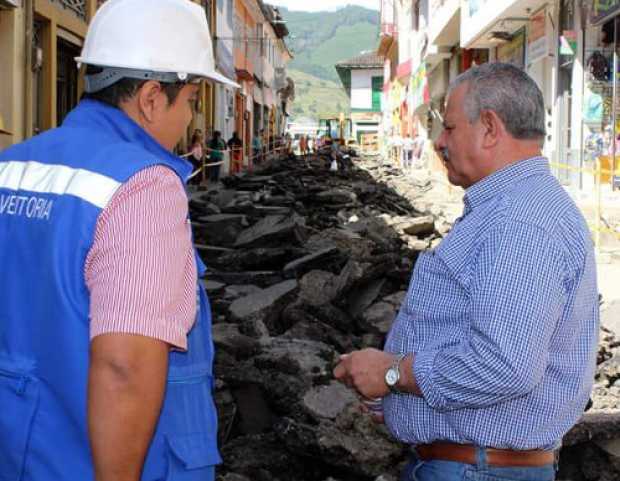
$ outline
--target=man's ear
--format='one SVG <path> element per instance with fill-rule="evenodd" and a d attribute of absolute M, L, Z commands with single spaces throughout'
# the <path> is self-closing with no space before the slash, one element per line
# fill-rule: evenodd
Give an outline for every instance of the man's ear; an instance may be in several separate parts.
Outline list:
<path fill-rule="evenodd" d="M 167 99 L 160 83 L 156 81 L 149 80 L 141 86 L 137 93 L 138 107 L 140 114 L 148 123 L 152 123 L 155 121 L 157 114 L 166 103 Z"/>
<path fill-rule="evenodd" d="M 480 115 L 480 122 L 484 131 L 483 147 L 494 147 L 498 142 L 501 136 L 505 134 L 505 127 L 502 121 L 494 111 L 490 110 L 483 110 Z"/>

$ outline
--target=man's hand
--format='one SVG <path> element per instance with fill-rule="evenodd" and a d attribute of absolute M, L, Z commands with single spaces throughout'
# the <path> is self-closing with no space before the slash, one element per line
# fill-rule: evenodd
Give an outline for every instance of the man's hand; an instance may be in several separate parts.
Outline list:
<path fill-rule="evenodd" d="M 366 349 L 359 351 L 355 351 L 349 354 L 345 354 L 340 357 L 340 361 L 334 370 L 334 374 L 335 378 L 349 387 L 353 388 L 364 397 L 369 399 L 383 397 L 390 392 L 385 380 L 385 373 L 393 363 L 395 358 L 393 354 L 388 353 L 375 349 Z"/>
<path fill-rule="evenodd" d="M 390 392 L 385 380 L 385 373 L 393 364 L 398 356 L 375 349 L 365 349 L 340 356 L 340 361 L 334 370 L 335 378 L 349 387 L 353 388 L 364 397 L 370 399 L 383 397 Z M 414 360 L 413 354 L 409 354 L 400 362 L 400 379 L 396 386 L 399 392 L 412 394 L 423 397 L 415 379 L 412 368 Z"/>
<path fill-rule="evenodd" d="M 166 343 L 150 338 L 125 334 L 106 334 L 95 337 L 91 344 L 88 393 L 88 427 L 96 481 L 139 481 L 144 461 L 158 420 L 165 390 L 169 347 Z"/>

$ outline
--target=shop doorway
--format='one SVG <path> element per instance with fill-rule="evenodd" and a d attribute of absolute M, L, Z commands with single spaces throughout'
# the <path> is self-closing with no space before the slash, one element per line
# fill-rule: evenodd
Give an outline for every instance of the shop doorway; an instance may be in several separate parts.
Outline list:
<path fill-rule="evenodd" d="M 610 173 L 603 173 L 601 180 L 603 184 L 617 189 L 620 185 L 620 174 L 613 176 L 610 172 L 617 172 L 620 162 L 620 86 L 616 72 L 620 71 L 620 17 L 615 17 L 601 24 L 588 28 L 586 35 L 584 79 L 583 122 L 583 162 L 586 167 L 593 168 L 599 161 L 603 169 Z"/>
<path fill-rule="evenodd" d="M 573 75 L 576 51 L 571 55 L 570 51 L 560 49 L 558 72 L 558 91 L 557 91 L 559 111 L 558 153 L 557 162 L 578 168 L 580 164 L 579 153 L 572 149 L 573 124 L 572 120 L 573 96 Z M 560 15 L 559 24 L 560 30 L 563 34 L 563 40 L 570 48 L 569 32 L 575 32 L 574 0 L 562 0 L 560 6 Z M 581 187 L 578 171 L 565 169 L 557 169 L 556 176 L 563 185 L 572 185 Z"/>
<path fill-rule="evenodd" d="M 58 38 L 57 51 L 57 124 L 59 127 L 66 116 L 78 103 L 78 70 L 76 66 L 74 58 L 80 55 L 80 48 L 63 39 Z"/>

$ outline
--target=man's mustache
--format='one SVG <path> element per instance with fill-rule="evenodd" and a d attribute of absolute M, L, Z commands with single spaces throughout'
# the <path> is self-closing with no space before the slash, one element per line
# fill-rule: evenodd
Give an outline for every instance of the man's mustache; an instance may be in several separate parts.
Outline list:
<path fill-rule="evenodd" d="M 437 150 L 438 154 L 440 155 L 444 162 L 449 162 L 450 158 L 448 149 L 446 147 L 438 149 Z"/>

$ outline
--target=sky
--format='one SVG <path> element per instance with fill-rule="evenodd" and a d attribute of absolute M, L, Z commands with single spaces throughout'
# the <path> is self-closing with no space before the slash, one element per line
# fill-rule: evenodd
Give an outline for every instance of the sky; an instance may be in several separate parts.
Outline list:
<path fill-rule="evenodd" d="M 290 10 L 313 11 L 324 11 L 328 10 L 332 11 L 345 6 L 349 4 L 362 6 L 374 10 L 379 10 L 380 0 L 310 0 L 266 0 L 266 3 L 278 6 L 282 6 L 286 7 Z"/>

